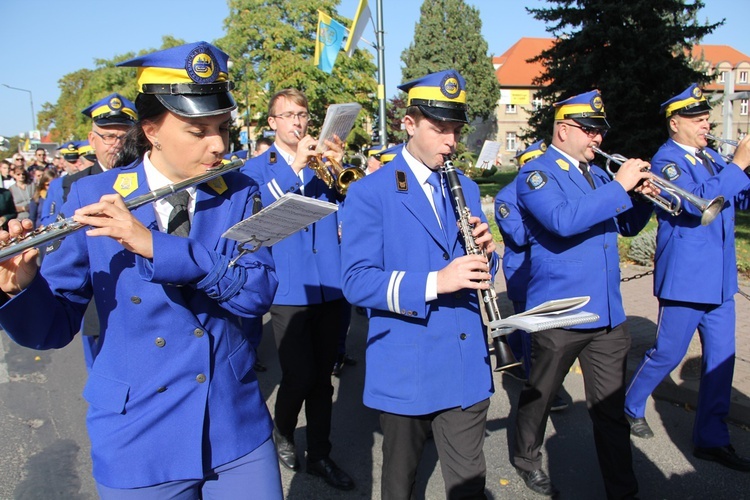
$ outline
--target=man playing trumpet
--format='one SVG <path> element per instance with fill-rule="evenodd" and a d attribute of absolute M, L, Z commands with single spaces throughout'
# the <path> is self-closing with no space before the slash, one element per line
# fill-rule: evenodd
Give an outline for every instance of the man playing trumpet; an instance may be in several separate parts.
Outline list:
<path fill-rule="evenodd" d="M 292 470 L 298 470 L 300 466 L 296 452 L 294 436 L 298 416 L 304 402 L 306 412 L 307 472 L 321 477 L 334 488 L 348 490 L 354 488 L 353 480 L 330 459 L 331 446 L 330 435 L 333 387 L 331 381 L 331 371 L 336 359 L 341 317 L 349 306 L 342 295 L 338 219 L 336 215 L 331 215 L 277 243 L 273 250 L 280 285 L 271 308 L 272 322 L 282 375 L 277 394 L 274 418 L 274 437 L 279 463 Z M 336 203 L 342 198 L 306 167 L 316 152 L 317 140 L 307 134 L 309 115 L 307 97 L 297 89 L 284 89 L 272 96 L 268 109 L 268 124 L 277 133 L 274 143 L 266 152 L 248 161 L 242 171 L 259 183 L 263 205 L 269 205 L 288 192 L 296 192 L 305 196 Z M 343 155 L 343 142 L 339 138 L 325 143 L 330 149 L 322 154 L 341 162 Z"/>
<path fill-rule="evenodd" d="M 735 294 L 738 290 L 734 230 L 736 196 L 750 187 L 750 180 L 745 170 L 750 164 L 750 141 L 747 137 L 738 144 L 732 163 L 726 164 L 717 152 L 707 147 L 706 135 L 710 129 L 709 117 L 711 108 L 699 87 L 694 84 L 662 104 L 670 138 L 652 158 L 652 171 L 685 190 L 703 198 L 725 197 L 724 208 L 712 223 L 702 226 L 700 210 L 690 203 L 683 204 L 683 210 L 677 217 L 657 209 L 659 223 L 655 259 L 654 289 L 659 301 L 659 318 L 656 343 L 645 355 L 627 389 L 626 410 L 633 436 L 644 438 L 654 437 L 645 418 L 646 399 L 666 375 L 674 369 L 685 355 L 694 332 L 698 330 L 702 343 L 701 383 L 693 435 L 694 457 L 718 462 L 727 467 L 750 472 L 750 459 L 738 456 L 730 444 L 729 431 L 724 419 L 728 416 L 734 364 Z"/>

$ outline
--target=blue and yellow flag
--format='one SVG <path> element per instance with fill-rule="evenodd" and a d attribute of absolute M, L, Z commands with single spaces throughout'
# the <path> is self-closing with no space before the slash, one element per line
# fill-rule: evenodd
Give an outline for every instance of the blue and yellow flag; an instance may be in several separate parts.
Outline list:
<path fill-rule="evenodd" d="M 316 66 L 323 71 L 330 74 L 332 70 L 339 52 L 347 29 L 341 24 L 319 10 L 319 19 L 317 29 L 317 36 L 316 40 L 314 61 Z"/>

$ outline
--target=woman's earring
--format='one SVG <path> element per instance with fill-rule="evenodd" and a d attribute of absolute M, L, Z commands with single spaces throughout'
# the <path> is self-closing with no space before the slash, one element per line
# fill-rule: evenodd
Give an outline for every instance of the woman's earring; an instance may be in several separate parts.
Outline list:
<path fill-rule="evenodd" d="M 158 140 L 154 142 L 154 146 L 157 150 L 161 151 L 162 147 Z"/>

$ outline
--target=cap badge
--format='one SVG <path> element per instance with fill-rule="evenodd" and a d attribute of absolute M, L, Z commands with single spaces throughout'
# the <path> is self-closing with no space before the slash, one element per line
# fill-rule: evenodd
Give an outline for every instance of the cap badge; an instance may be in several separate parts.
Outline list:
<path fill-rule="evenodd" d="M 454 99 L 458 97 L 460 93 L 460 86 L 459 82 L 457 78 L 454 74 L 449 74 L 444 77 L 440 87 L 441 91 L 443 95 L 450 99 Z"/>
<path fill-rule="evenodd" d="M 592 98 L 591 105 L 593 109 L 598 111 L 602 109 L 603 107 L 603 103 L 600 95 L 596 95 L 596 96 Z"/>
<path fill-rule="evenodd" d="M 692 92 L 692 96 L 696 99 L 700 99 L 702 96 L 702 90 L 697 86 L 693 88 Z"/>
<path fill-rule="evenodd" d="M 539 147 L 539 150 L 543 152 L 545 152 L 547 150 L 547 146 L 546 143 L 541 143 Z"/>
<path fill-rule="evenodd" d="M 113 97 L 109 102 L 109 107 L 113 110 L 118 110 L 122 108 L 122 101 L 117 97 Z"/>
<path fill-rule="evenodd" d="M 213 83 L 218 78 L 217 63 L 215 57 L 208 47 L 202 45 L 193 49 L 188 55 L 186 61 L 186 70 L 190 78 L 195 82 L 201 84 Z"/>

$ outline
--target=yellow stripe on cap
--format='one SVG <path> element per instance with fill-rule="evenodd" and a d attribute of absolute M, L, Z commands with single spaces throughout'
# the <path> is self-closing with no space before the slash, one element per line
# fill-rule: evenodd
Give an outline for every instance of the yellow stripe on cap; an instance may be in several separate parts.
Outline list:
<path fill-rule="evenodd" d="M 576 115 L 586 113 L 591 117 L 596 117 L 594 116 L 603 117 L 604 115 L 604 107 L 600 110 L 595 110 L 588 102 L 583 104 L 572 104 L 559 107 L 556 111 L 555 116 L 555 120 L 561 120 L 565 119 L 566 115 Z"/>
<path fill-rule="evenodd" d="M 151 84 L 168 85 L 180 83 L 195 83 L 189 76 L 186 70 L 182 69 L 155 67 L 139 67 L 137 74 L 137 84 L 139 89 L 143 89 L 143 85 Z M 228 74 L 220 72 L 214 83 L 226 81 Z"/>
<path fill-rule="evenodd" d="M 695 104 L 706 100 L 705 98 L 697 99 L 691 96 L 691 97 L 682 100 L 676 101 L 667 106 L 665 111 L 667 119 L 675 113 L 675 112 L 692 104 Z"/>
<path fill-rule="evenodd" d="M 464 90 L 461 90 L 455 98 L 449 98 L 442 92 L 440 87 L 420 86 L 410 88 L 408 95 L 408 101 L 407 106 L 410 106 L 413 99 L 418 99 L 438 101 L 461 103 L 466 104 L 466 94 Z"/>
<path fill-rule="evenodd" d="M 111 113 L 117 111 L 124 113 L 131 117 L 135 120 L 137 120 L 136 113 L 132 110 L 124 106 L 117 110 L 113 110 L 109 105 L 104 105 L 91 110 L 91 116 L 93 120 L 103 115 Z"/>
<path fill-rule="evenodd" d="M 527 162 L 532 159 L 545 153 L 539 149 L 534 150 L 523 154 L 518 157 L 518 162 L 519 166 L 523 166 Z"/>

